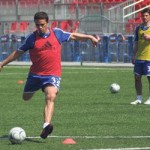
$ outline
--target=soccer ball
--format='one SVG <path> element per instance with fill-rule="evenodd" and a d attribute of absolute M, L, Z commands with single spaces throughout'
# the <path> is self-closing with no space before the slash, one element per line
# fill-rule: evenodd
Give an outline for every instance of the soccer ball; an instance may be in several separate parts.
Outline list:
<path fill-rule="evenodd" d="M 119 92 L 120 88 L 120 86 L 116 83 L 114 83 L 110 85 L 110 89 L 111 93 L 115 93 Z"/>
<path fill-rule="evenodd" d="M 9 132 L 9 141 L 13 144 L 19 144 L 23 141 L 24 141 L 26 137 L 26 133 L 25 130 L 20 127 L 16 127 L 12 128 Z"/>

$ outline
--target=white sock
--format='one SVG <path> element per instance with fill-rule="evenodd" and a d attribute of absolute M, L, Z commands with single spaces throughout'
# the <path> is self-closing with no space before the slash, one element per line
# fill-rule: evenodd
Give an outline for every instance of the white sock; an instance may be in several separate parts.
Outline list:
<path fill-rule="evenodd" d="M 50 124 L 47 122 L 46 121 L 43 125 L 43 129 L 44 128 Z"/>
<path fill-rule="evenodd" d="M 142 101 L 142 95 L 137 95 L 137 99 L 141 101 Z"/>

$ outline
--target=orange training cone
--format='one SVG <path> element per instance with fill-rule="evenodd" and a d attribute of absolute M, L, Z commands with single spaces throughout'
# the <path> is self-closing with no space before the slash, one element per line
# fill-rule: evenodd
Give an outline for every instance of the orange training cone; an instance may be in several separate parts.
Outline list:
<path fill-rule="evenodd" d="M 19 84 L 23 84 L 25 82 L 22 80 L 18 80 L 17 83 Z"/>
<path fill-rule="evenodd" d="M 75 142 L 72 138 L 67 138 L 61 143 L 64 144 L 76 144 L 76 140 Z"/>

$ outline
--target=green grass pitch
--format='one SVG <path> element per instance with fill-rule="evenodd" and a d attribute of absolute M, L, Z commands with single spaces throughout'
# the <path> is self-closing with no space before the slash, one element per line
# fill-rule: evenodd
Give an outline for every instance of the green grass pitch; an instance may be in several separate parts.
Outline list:
<path fill-rule="evenodd" d="M 150 115 L 150 106 L 143 105 L 134 106 L 130 105 L 130 101 L 135 100 L 135 94 L 133 72 L 133 68 L 111 68 L 89 67 L 63 67 L 63 72 L 60 91 L 57 97 L 55 105 L 55 110 L 52 122 L 54 126 L 54 130 L 51 136 L 45 140 L 38 138 L 33 138 L 26 140 L 20 145 L 11 145 L 7 138 L 9 130 L 13 127 L 19 126 L 25 130 L 28 137 L 38 137 L 40 133 L 43 122 L 43 116 L 44 96 L 42 92 L 38 91 L 30 101 L 26 102 L 21 99 L 24 84 L 17 84 L 17 80 L 26 80 L 27 75 L 29 68 L 27 67 L 6 66 L 0 73 L 0 149 L 3 150 L 74 150 L 83 150 L 106 149 L 131 148 L 142 147 L 140 148 L 150 147 L 150 125 L 149 121 Z M 115 82 L 121 86 L 121 89 L 119 93 L 115 94 L 110 93 L 109 88 L 110 84 Z M 143 97 L 145 101 L 149 95 L 148 90 L 148 85 L 146 77 L 143 77 Z M 73 145 L 65 145 L 61 142 L 67 137 L 73 138 L 77 143 Z M 140 136 L 140 138 L 136 138 L 135 136 Z"/>

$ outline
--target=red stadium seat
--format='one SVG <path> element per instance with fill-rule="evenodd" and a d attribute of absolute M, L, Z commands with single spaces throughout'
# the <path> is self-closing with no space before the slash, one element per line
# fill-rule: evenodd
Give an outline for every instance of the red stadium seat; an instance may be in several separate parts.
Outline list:
<path fill-rule="evenodd" d="M 69 27 L 68 21 L 62 21 L 60 24 L 60 28 L 65 31 L 68 31 L 68 27 Z"/>
<path fill-rule="evenodd" d="M 15 5 L 16 4 L 16 0 L 1 0 L 0 3 L 1 1 L 1 5 L 5 6 L 8 5 Z"/>
<path fill-rule="evenodd" d="M 10 32 L 16 32 L 18 28 L 18 21 L 17 23 L 16 21 L 12 23 L 10 28 Z"/>
<path fill-rule="evenodd" d="M 135 23 L 142 23 L 142 19 L 137 17 L 138 18 L 133 19 L 135 20 Z"/>
<path fill-rule="evenodd" d="M 95 0 L 89 0 L 89 3 L 95 3 Z"/>
<path fill-rule="evenodd" d="M 115 0 L 115 2 L 120 3 L 126 1 L 124 0 Z"/>
<path fill-rule="evenodd" d="M 8 0 L 8 5 L 16 5 L 16 1 L 14 0 Z"/>
<path fill-rule="evenodd" d="M 75 4 L 74 2 L 70 4 L 69 9 L 70 13 L 74 13 L 76 10 L 76 2 Z"/>
<path fill-rule="evenodd" d="M 58 27 L 58 21 L 53 21 L 51 24 L 50 28 L 52 29 L 53 28 Z"/>
<path fill-rule="evenodd" d="M 88 2 L 88 0 L 82 0 L 82 4 L 87 4 Z"/>
<path fill-rule="evenodd" d="M 32 0 L 32 5 L 38 5 L 38 0 Z"/>
<path fill-rule="evenodd" d="M 21 22 L 20 23 L 20 32 L 23 32 L 27 30 L 29 25 L 29 23 L 25 21 Z"/>
<path fill-rule="evenodd" d="M 96 3 L 100 3 L 104 1 L 103 0 L 95 0 Z"/>
<path fill-rule="evenodd" d="M 69 26 L 73 26 L 73 21 L 72 20 L 68 20 L 68 24 Z"/>
<path fill-rule="evenodd" d="M 80 22 L 78 21 L 76 21 L 73 26 L 73 28 L 71 32 L 76 32 L 78 30 Z"/>
<path fill-rule="evenodd" d="M 139 12 L 138 14 L 137 12 L 137 17 L 140 17 L 138 18 L 142 17 L 141 12 Z"/>
<path fill-rule="evenodd" d="M 54 3 L 54 0 L 41 0 L 45 3 L 43 4 L 47 4 L 46 5 Z"/>

